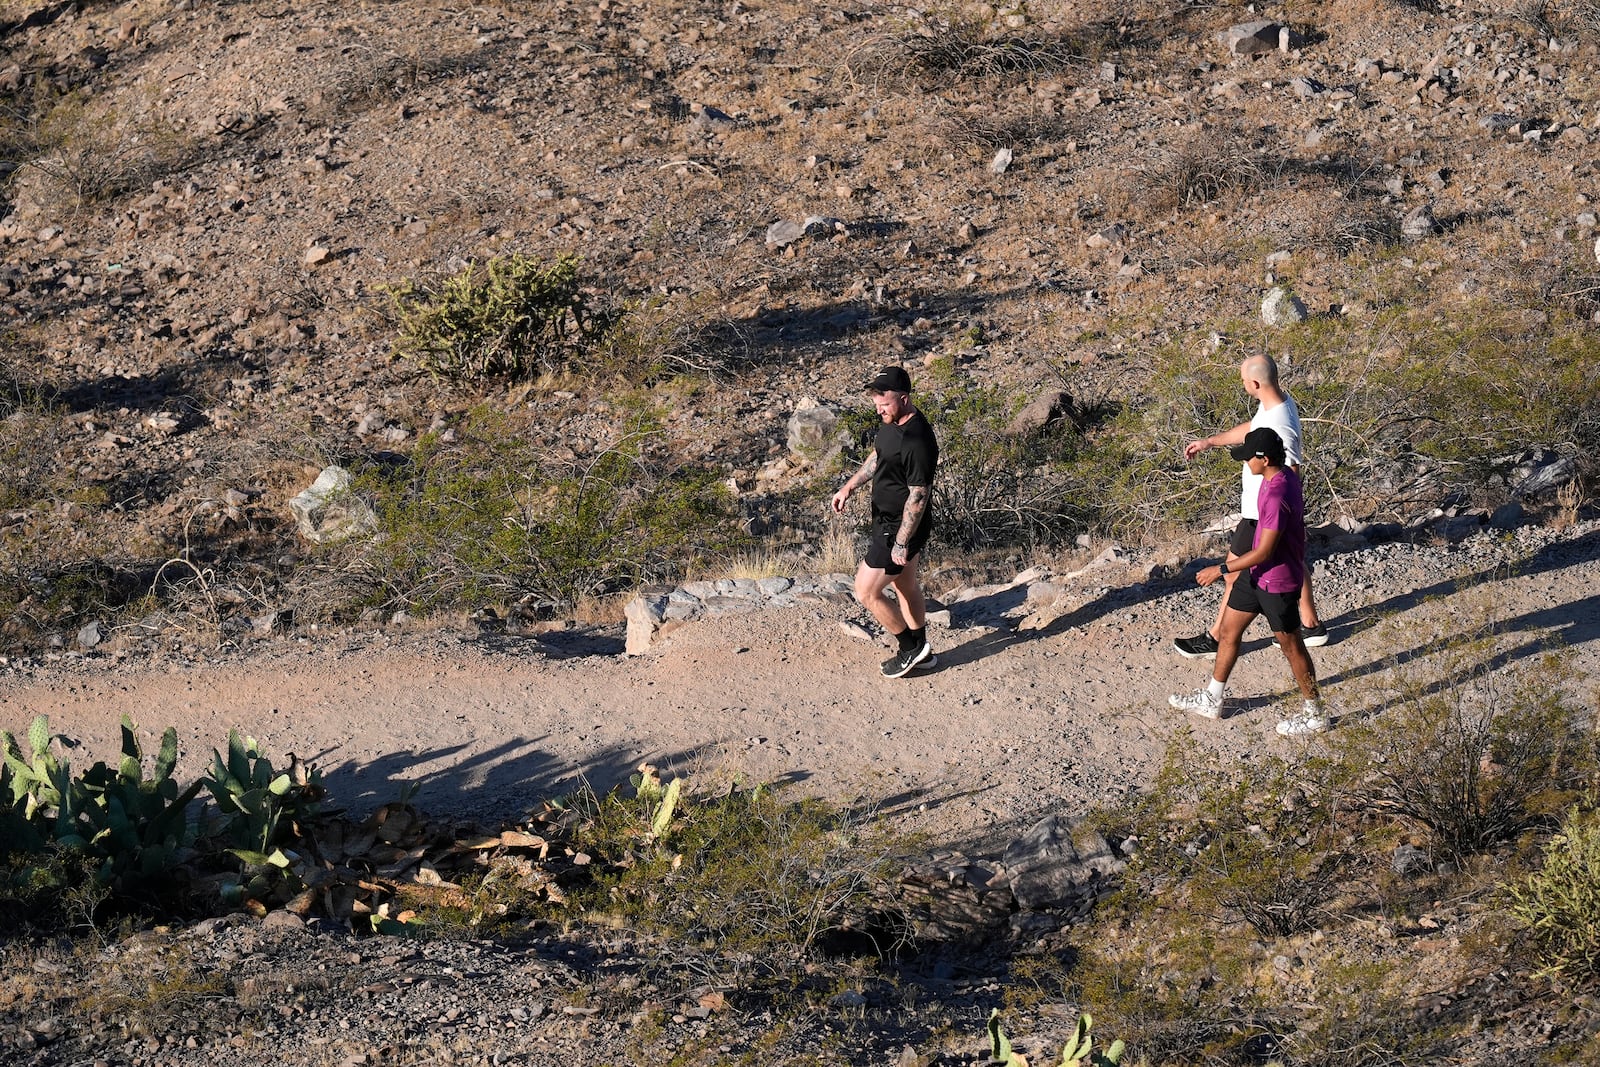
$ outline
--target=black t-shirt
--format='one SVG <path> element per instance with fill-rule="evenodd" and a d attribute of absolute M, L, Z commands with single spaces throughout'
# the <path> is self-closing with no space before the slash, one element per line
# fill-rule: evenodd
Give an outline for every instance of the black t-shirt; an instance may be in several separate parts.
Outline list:
<path fill-rule="evenodd" d="M 873 514 L 897 518 L 903 513 L 910 486 L 932 487 L 938 456 L 938 447 L 932 427 L 920 411 L 914 411 L 911 417 L 902 424 L 884 423 L 878 429 L 875 448 L 878 459 L 874 476 L 871 500 Z"/>

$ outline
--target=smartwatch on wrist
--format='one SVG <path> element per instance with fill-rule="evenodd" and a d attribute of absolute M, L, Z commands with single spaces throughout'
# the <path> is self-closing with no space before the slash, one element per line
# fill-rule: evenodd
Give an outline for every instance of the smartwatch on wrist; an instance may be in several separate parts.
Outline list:
<path fill-rule="evenodd" d="M 1224 560 L 1218 564 L 1220 574 L 1225 575 L 1229 573 L 1227 562 L 1228 561 Z"/>

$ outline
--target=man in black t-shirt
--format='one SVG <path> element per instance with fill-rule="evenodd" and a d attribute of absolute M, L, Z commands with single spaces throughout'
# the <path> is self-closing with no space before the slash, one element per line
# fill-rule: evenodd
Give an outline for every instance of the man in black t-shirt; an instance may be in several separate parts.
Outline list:
<path fill-rule="evenodd" d="M 866 385 L 882 422 L 873 452 L 832 498 L 833 511 L 842 514 L 853 491 L 871 480 L 872 526 L 868 549 L 855 578 L 855 594 L 886 630 L 897 638 L 898 652 L 881 666 L 885 677 L 900 678 L 918 666 L 931 667 L 937 663 L 926 638 L 926 601 L 917 576 L 918 563 L 932 527 L 931 490 L 938 459 L 938 447 L 931 425 L 910 402 L 911 382 L 905 369 L 897 366 L 885 368 Z M 892 583 L 898 598 L 892 602 L 883 594 Z"/>

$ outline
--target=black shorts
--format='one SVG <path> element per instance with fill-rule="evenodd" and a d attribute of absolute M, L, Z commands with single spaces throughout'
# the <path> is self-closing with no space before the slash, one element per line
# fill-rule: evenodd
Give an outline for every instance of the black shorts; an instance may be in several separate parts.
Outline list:
<path fill-rule="evenodd" d="M 1244 518 L 1237 525 L 1232 535 L 1229 546 L 1229 553 L 1231 557 L 1241 556 L 1252 550 L 1255 531 L 1259 520 Z"/>
<path fill-rule="evenodd" d="M 1244 574 L 1234 583 L 1227 602 L 1229 608 L 1265 617 L 1273 633 L 1299 633 L 1300 623 L 1298 604 L 1300 592 L 1298 588 L 1286 593 L 1274 593 L 1260 589 L 1256 584 L 1252 575 Z"/>
<path fill-rule="evenodd" d="M 891 576 L 900 574 L 904 567 L 893 562 L 891 553 L 901 522 L 900 517 L 888 516 L 875 516 L 865 557 L 866 564 Z M 919 556 L 931 533 L 932 525 L 931 514 L 926 514 L 907 544 L 907 561 Z"/>

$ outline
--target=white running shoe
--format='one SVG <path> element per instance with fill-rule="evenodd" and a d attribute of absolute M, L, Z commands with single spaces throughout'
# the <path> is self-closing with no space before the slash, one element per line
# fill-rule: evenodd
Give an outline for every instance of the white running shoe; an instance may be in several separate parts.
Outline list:
<path fill-rule="evenodd" d="M 1186 694 L 1174 694 L 1169 697 L 1169 704 L 1176 709 L 1190 712 L 1209 719 L 1219 719 L 1223 717 L 1226 705 L 1224 698 L 1215 696 L 1207 689 L 1201 689 L 1195 692 Z"/>
<path fill-rule="evenodd" d="M 1308 700 L 1304 702 L 1302 709 L 1299 713 L 1278 723 L 1276 729 L 1280 735 L 1291 737 L 1301 737 L 1324 732 L 1330 728 L 1330 722 L 1323 707 L 1319 701 Z"/>

